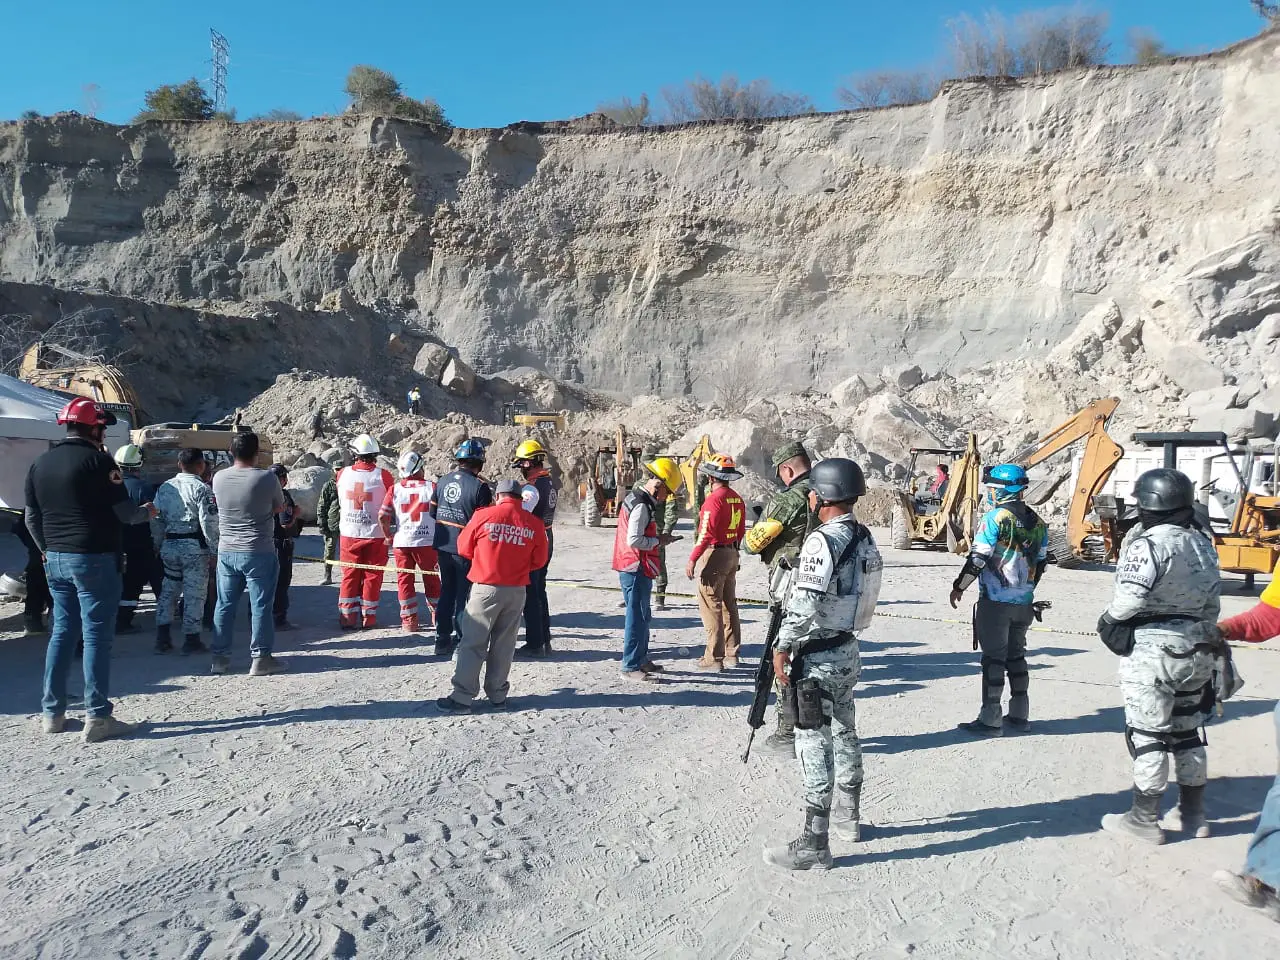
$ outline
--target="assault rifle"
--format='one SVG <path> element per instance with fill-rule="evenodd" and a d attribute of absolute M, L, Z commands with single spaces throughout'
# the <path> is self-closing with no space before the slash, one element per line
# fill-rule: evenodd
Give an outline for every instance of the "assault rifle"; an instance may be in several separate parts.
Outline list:
<path fill-rule="evenodd" d="M 754 695 L 747 721 L 751 729 L 742 760 L 747 763 L 756 731 L 764 725 L 770 692 L 774 685 L 775 675 L 773 656 L 777 637 L 784 618 L 785 608 L 794 575 L 786 561 L 782 559 L 776 569 L 770 587 L 771 603 L 769 607 L 770 617 L 761 659 L 757 669 L 754 684 Z"/>

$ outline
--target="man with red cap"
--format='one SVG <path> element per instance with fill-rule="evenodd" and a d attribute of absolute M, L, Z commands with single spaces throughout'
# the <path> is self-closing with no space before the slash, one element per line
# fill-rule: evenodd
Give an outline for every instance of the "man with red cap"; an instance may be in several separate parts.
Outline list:
<path fill-rule="evenodd" d="M 114 719 L 108 693 L 111 649 L 122 588 L 122 526 L 145 522 L 157 515 L 152 504 L 135 505 L 129 497 L 120 468 L 102 448 L 106 427 L 115 423 L 115 416 L 95 401 L 77 397 L 64 406 L 56 420 L 67 428 L 67 438 L 39 457 L 29 469 L 25 489 L 25 523 L 43 558 L 54 609 L 45 665 L 42 728 L 48 734 L 64 730 L 68 676 L 79 640 L 84 642 L 83 669 L 86 718 L 82 739 L 90 743 L 131 734 L 137 727 Z"/>

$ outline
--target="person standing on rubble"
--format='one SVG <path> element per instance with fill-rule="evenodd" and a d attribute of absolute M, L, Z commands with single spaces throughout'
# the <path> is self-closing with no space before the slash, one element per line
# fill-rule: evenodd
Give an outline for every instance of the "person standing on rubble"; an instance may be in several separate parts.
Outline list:
<path fill-rule="evenodd" d="M 658 547 L 673 541 L 673 536 L 659 534 L 656 520 L 660 503 L 678 492 L 683 482 L 678 465 L 669 457 L 659 457 L 643 465 L 649 476 L 642 486 L 628 493 L 619 507 L 612 566 L 619 576 L 625 610 L 622 664 L 622 675 L 630 680 L 656 682 L 663 668 L 649 658 L 649 644 L 651 611 L 650 602 L 653 580 L 658 571 Z"/>
<path fill-rule="evenodd" d="M 116 720 L 108 694 L 111 649 L 122 586 L 120 566 L 123 526 L 144 522 L 156 514 L 152 504 L 135 505 L 128 496 L 118 464 L 101 449 L 106 428 L 116 419 L 101 403 L 78 397 L 63 406 L 56 421 L 67 428 L 67 438 L 39 456 L 31 466 L 26 478 L 24 519 L 32 539 L 44 557 L 47 580 L 54 606 L 44 670 L 42 730 L 52 735 L 64 731 L 68 677 L 78 642 L 84 641 L 83 667 L 85 720 L 83 739 L 90 743 L 134 733 L 136 726 Z"/>
<path fill-rule="evenodd" d="M 981 710 L 976 720 L 958 725 L 964 731 L 980 737 L 1001 737 L 1005 725 L 1020 733 L 1029 730 L 1029 673 L 1026 657 L 1027 635 L 1034 618 L 1034 593 L 1046 568 L 1048 535 L 1044 522 L 1022 499 L 1028 484 L 1027 472 L 1019 465 L 1003 464 L 990 468 L 985 479 L 988 508 L 975 532 L 970 553 L 950 592 L 950 604 L 955 609 L 967 588 L 977 581 L 980 593 L 973 612 L 974 639 L 981 650 L 982 691 Z M 1008 716 L 1001 715 L 1005 674 L 1009 679 L 1010 700 Z"/>
<path fill-rule="evenodd" d="M 179 596 L 183 599 L 183 625 L 184 640 L 181 652 L 185 655 L 203 652 L 207 649 L 201 638 L 201 624 L 210 578 L 209 557 L 217 555 L 219 538 L 217 510 L 212 491 L 201 478 L 205 462 L 201 450 L 189 448 L 179 451 L 179 473 L 159 487 L 156 496 L 157 519 L 152 522 L 161 541 L 160 556 L 164 577 L 156 614 L 157 632 L 155 652 L 162 655 L 173 650 L 171 629 Z"/>
<path fill-rule="evenodd" d="M 811 515 L 808 496 L 811 461 L 803 445 L 793 441 L 773 451 L 771 463 L 784 489 L 768 500 L 756 521 L 745 536 L 743 546 L 747 553 L 759 556 L 769 569 L 771 620 L 778 621 L 784 598 L 781 593 L 786 573 L 798 560 L 800 550 L 809 530 Z M 775 679 L 777 698 L 777 727 L 765 740 L 764 748 L 777 755 L 791 757 L 795 755 L 794 721 L 786 707 L 780 683 Z"/>
<path fill-rule="evenodd" d="M 390 473 L 378 465 L 379 445 L 370 434 L 361 434 L 351 442 L 354 463 L 337 474 L 336 485 L 340 507 L 341 562 L 348 565 L 342 567 L 338 604 L 340 629 L 377 628 L 377 614 L 388 554 L 388 547 L 379 520 L 379 511 L 393 483 Z"/>
<path fill-rule="evenodd" d="M 512 463 L 523 475 L 522 502 L 524 509 L 543 523 L 548 541 L 547 564 L 531 572 L 523 616 L 525 627 L 526 643 L 515 652 L 518 657 L 543 658 L 552 653 L 548 600 L 546 583 L 549 564 L 554 548 L 553 527 L 558 496 L 552 477 L 546 465 L 547 451 L 541 443 L 533 439 L 527 439 L 518 445 Z"/>
<path fill-rule="evenodd" d="M 741 497 L 732 490 L 730 482 L 742 476 L 731 457 L 714 453 L 699 466 L 699 472 L 708 477 L 711 489 L 699 512 L 696 537 L 685 571 L 687 579 L 696 579 L 700 612 L 707 638 L 706 649 L 696 668 L 704 672 L 718 672 L 726 668 L 737 668 L 741 639 L 741 630 L 736 595 L 736 575 L 740 564 L 739 549 L 745 529 L 746 506 Z"/>
<path fill-rule="evenodd" d="M 407 633 L 418 633 L 420 628 L 415 569 L 421 572 L 424 593 L 432 625 L 436 622 L 435 604 L 440 594 L 438 555 L 433 545 L 436 522 L 430 511 L 431 500 L 435 490 L 435 483 L 425 477 L 423 459 L 417 451 L 409 450 L 400 455 L 398 466 L 401 479 L 389 489 L 379 512 L 379 519 L 385 540 L 393 547 L 402 627 Z"/>
<path fill-rule="evenodd" d="M 480 441 L 473 438 L 462 442 L 454 453 L 456 468 L 438 481 L 431 498 L 431 511 L 436 521 L 434 543 L 438 556 L 441 586 L 437 615 L 437 638 L 434 654 L 447 658 L 452 656 L 456 645 L 454 634 L 456 621 L 465 609 L 470 590 L 469 570 L 470 561 L 458 552 L 458 537 L 478 509 L 489 506 L 492 501 L 492 492 L 488 484 L 479 476 L 486 459 L 486 449 Z"/>
<path fill-rule="evenodd" d="M 408 410 L 409 414 L 416 416 L 421 415 L 421 393 L 418 386 L 414 385 L 408 392 L 407 396 Z"/>

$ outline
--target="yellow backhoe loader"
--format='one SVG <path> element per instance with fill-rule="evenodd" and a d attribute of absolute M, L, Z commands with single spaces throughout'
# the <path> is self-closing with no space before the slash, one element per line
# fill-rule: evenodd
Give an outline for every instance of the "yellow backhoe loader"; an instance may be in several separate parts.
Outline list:
<path fill-rule="evenodd" d="M 1085 442 L 1084 454 L 1072 493 L 1065 530 L 1051 527 L 1049 533 L 1051 559 L 1063 568 L 1077 567 L 1085 561 L 1109 562 L 1116 558 L 1122 538 L 1121 519 L 1113 498 L 1099 498 L 1099 494 L 1125 452 L 1107 433 L 1106 425 L 1120 403 L 1117 397 L 1108 397 L 1094 401 L 1015 456 L 1012 461 L 1029 470 L 1081 440 Z M 1028 495 L 1027 500 L 1034 505 L 1044 502 L 1053 494 L 1054 485 L 1040 496 Z M 1091 511 L 1098 517 L 1097 523 L 1088 518 Z"/>
<path fill-rule="evenodd" d="M 616 518 L 621 500 L 640 476 L 642 448 L 628 445 L 625 429 L 619 425 L 615 435 L 615 444 L 613 448 L 598 448 L 588 479 L 579 486 L 582 522 L 586 527 L 599 527 L 603 518 Z"/>
<path fill-rule="evenodd" d="M 143 450 L 142 478 L 156 486 L 175 476 L 178 471 L 178 453 L 185 448 L 194 448 L 202 451 L 215 472 L 233 461 L 229 452 L 231 440 L 237 431 L 233 426 L 225 424 L 161 423 L 132 430 L 131 441 Z M 259 433 L 259 453 L 255 464 L 263 469 L 273 463 L 273 445 L 266 436 Z"/>
<path fill-rule="evenodd" d="M 955 554 L 967 554 L 971 546 L 979 509 L 981 492 L 981 461 L 976 434 L 969 434 L 966 447 L 962 449 L 944 448 L 912 448 L 907 485 L 895 491 L 896 501 L 891 514 L 891 546 L 897 549 L 908 549 L 915 545 L 938 548 L 944 545 Z M 922 492 L 913 488 L 917 462 L 921 456 L 949 460 L 949 476 L 941 489 L 930 492 Z"/>
<path fill-rule="evenodd" d="M 698 468 L 714 451 L 709 435 L 703 434 L 690 455 L 680 461 L 680 471 L 683 478 L 686 503 L 685 505 L 690 512 L 696 513 L 701 508 L 701 499 L 699 495 Z"/>

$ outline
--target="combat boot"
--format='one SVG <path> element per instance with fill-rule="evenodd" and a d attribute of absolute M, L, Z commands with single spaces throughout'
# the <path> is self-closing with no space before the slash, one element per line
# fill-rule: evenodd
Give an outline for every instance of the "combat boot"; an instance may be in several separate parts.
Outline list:
<path fill-rule="evenodd" d="M 860 842 L 860 796 L 862 785 L 857 783 L 849 792 L 842 789 L 836 789 L 835 804 L 831 817 L 830 832 L 837 840 L 853 843 Z"/>
<path fill-rule="evenodd" d="M 1204 808 L 1204 785 L 1190 786 L 1180 784 L 1178 805 L 1165 816 L 1164 829 L 1186 834 L 1195 838 L 1206 838 L 1210 836 L 1210 829 L 1206 820 Z"/>
<path fill-rule="evenodd" d="M 157 636 L 154 649 L 157 654 L 165 654 L 173 651 L 173 645 L 171 637 L 171 625 L 167 624 L 157 625 Z"/>
<path fill-rule="evenodd" d="M 959 729 L 976 736 L 985 737 L 999 737 L 1003 735 L 1003 718 L 999 701 L 993 704 L 984 704 L 976 720 L 958 725 Z"/>
<path fill-rule="evenodd" d="M 800 836 L 783 847 L 764 849 L 764 862 L 792 871 L 815 869 L 832 869 L 833 862 L 829 847 L 827 812 L 810 808 L 806 812 L 805 826 Z"/>
<path fill-rule="evenodd" d="M 1145 793 L 1135 787 L 1133 791 L 1133 800 L 1131 809 L 1125 814 L 1106 814 L 1101 821 L 1101 826 L 1105 831 L 1156 845 L 1165 843 L 1165 836 L 1158 823 L 1159 809 L 1162 793 Z"/>
<path fill-rule="evenodd" d="M 208 648 L 203 642 L 199 633 L 185 635 L 181 652 L 184 656 L 189 655 L 206 652 Z"/>
<path fill-rule="evenodd" d="M 763 744 L 763 749 L 777 756 L 795 757 L 795 742 L 794 723 L 779 705 L 777 713 L 777 729 L 767 737 Z"/>

